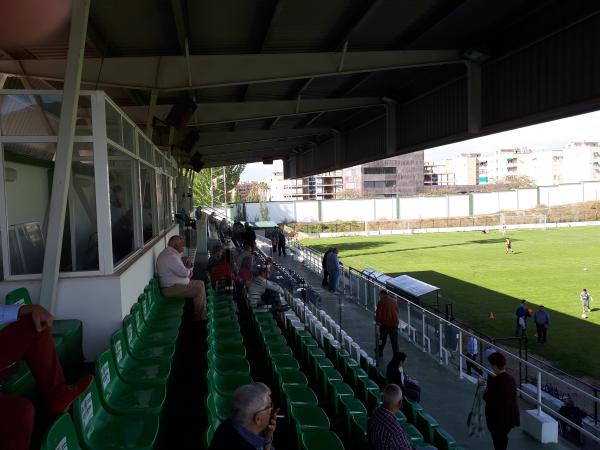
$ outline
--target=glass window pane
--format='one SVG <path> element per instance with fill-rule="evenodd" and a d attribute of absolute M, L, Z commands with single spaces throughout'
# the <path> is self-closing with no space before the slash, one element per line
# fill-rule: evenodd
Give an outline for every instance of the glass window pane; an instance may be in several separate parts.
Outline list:
<path fill-rule="evenodd" d="M 133 153 L 135 153 L 134 142 L 134 129 L 132 125 L 126 120 L 122 120 L 123 126 L 123 146 L 127 149 Z"/>
<path fill-rule="evenodd" d="M 148 241 L 159 233 L 153 231 L 153 216 L 154 210 L 153 206 L 152 193 L 154 186 L 155 174 L 154 170 L 144 164 L 140 164 L 140 169 L 141 189 L 142 199 L 141 203 L 142 207 L 142 217 L 143 239 L 144 243 Z"/>
<path fill-rule="evenodd" d="M 62 100 L 62 96 L 58 94 L 54 95 L 35 95 L 21 94 L 13 95 L 0 95 L 0 134 L 4 136 L 56 136 L 58 132 L 58 127 Z"/>
<path fill-rule="evenodd" d="M 134 244 L 133 201 L 134 185 L 133 159 L 119 151 L 120 155 L 119 159 L 113 159 L 109 158 L 109 182 L 113 259 L 113 263 L 116 265 L 135 250 Z"/>
<path fill-rule="evenodd" d="M 156 190 L 157 210 L 158 226 L 158 230 L 161 231 L 164 229 L 164 199 L 163 194 L 164 189 L 163 186 L 163 177 L 160 175 L 156 175 Z"/>
<path fill-rule="evenodd" d="M 121 116 L 119 113 L 110 103 L 106 102 L 106 117 L 107 137 L 114 142 L 118 144 L 123 145 L 122 133 L 121 124 Z"/>
<path fill-rule="evenodd" d="M 9 235 L 9 257 L 10 273 L 13 275 L 41 273 L 43 260 L 56 148 L 55 144 L 20 144 L 4 144 L 5 181 L 7 216 Z M 71 181 L 63 239 L 60 266 L 61 272 L 94 270 L 98 268 L 96 207 L 93 165 L 93 150 L 90 143 L 74 144 Z"/>
<path fill-rule="evenodd" d="M 91 136 L 93 132 L 92 125 L 91 98 L 89 95 L 81 95 L 78 102 L 78 107 L 76 123 L 75 135 L 80 136 Z"/>

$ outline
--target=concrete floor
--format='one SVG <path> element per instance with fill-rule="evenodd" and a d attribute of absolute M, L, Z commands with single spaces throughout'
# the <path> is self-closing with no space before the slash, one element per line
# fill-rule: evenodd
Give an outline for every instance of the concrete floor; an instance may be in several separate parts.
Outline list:
<path fill-rule="evenodd" d="M 464 449 L 480 450 L 493 448 L 490 435 L 486 432 L 481 438 L 469 437 L 466 422 L 477 386 L 469 381 L 459 379 L 456 375 L 423 352 L 413 344 L 400 337 L 399 348 L 408 355 L 407 374 L 418 380 L 422 388 L 421 403 L 425 411 L 432 415 L 456 440 Z M 322 306 L 370 356 L 374 356 L 375 342 L 375 335 L 373 314 L 347 299 L 343 302 L 339 295 L 331 293 L 321 287 L 321 278 L 307 269 L 291 256 L 283 257 L 273 256 L 274 260 L 298 273 L 321 294 L 323 302 Z M 509 449 L 527 450 L 532 449 L 542 449 L 551 450 L 574 447 L 567 443 L 553 444 L 541 444 L 518 428 L 512 430 L 509 436 Z M 384 351 L 384 356 L 380 362 L 382 370 L 393 355 L 389 342 Z M 261 249 L 270 256 L 270 247 L 260 242 Z"/>

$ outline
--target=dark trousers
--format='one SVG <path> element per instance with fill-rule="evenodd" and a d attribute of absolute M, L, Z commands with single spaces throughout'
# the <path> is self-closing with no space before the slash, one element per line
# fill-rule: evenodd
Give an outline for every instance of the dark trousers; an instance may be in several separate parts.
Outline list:
<path fill-rule="evenodd" d="M 261 296 L 261 300 L 263 304 L 272 306 L 271 307 L 271 309 L 278 307 L 280 304 L 279 294 L 277 292 L 270 290 L 266 290 L 264 294 Z"/>
<path fill-rule="evenodd" d="M 329 276 L 327 271 L 324 267 L 323 270 L 323 275 L 322 286 L 324 287 L 328 286 L 328 278 Z"/>
<path fill-rule="evenodd" d="M 0 333 L 0 377 L 6 377 L 10 369 L 4 371 L 21 360 L 25 360 L 29 367 L 47 406 L 60 397 L 65 387 L 65 380 L 61 365 L 57 357 L 50 329 L 37 333 L 30 317 L 26 317 L 6 326 Z M 0 448 L 9 448 L 13 450 L 28 450 L 33 427 L 34 413 L 34 407 L 29 401 L 23 398 L 0 395 Z"/>
<path fill-rule="evenodd" d="M 508 441 L 508 432 L 506 431 L 498 431 L 494 430 L 496 431 L 490 431 L 492 438 L 493 442 L 494 450 L 505 450 L 507 449 Z"/>
<path fill-rule="evenodd" d="M 538 338 L 538 342 L 546 343 L 547 332 L 547 329 L 545 325 L 542 325 L 536 324 L 536 329 Z"/>
<path fill-rule="evenodd" d="M 472 362 L 477 360 L 477 354 L 473 354 L 467 353 L 466 356 L 466 374 L 471 375 L 473 369 L 477 374 L 482 375 L 483 371 Z"/>
<path fill-rule="evenodd" d="M 387 340 L 387 336 L 389 335 L 393 352 L 394 354 L 398 353 L 398 330 L 397 326 L 393 327 L 388 326 L 380 325 L 379 330 L 379 356 L 383 356 L 383 350 L 385 346 Z"/>
<path fill-rule="evenodd" d="M 284 243 L 279 243 L 278 246 L 278 255 L 281 256 L 283 252 L 283 256 L 286 256 L 286 244 Z"/>

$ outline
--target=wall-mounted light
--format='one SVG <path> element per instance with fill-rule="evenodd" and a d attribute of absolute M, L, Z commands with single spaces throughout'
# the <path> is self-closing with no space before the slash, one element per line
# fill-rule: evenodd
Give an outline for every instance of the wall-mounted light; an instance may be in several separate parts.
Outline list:
<path fill-rule="evenodd" d="M 17 180 L 17 170 L 13 168 L 7 167 L 5 169 L 5 181 L 8 182 L 13 182 Z"/>

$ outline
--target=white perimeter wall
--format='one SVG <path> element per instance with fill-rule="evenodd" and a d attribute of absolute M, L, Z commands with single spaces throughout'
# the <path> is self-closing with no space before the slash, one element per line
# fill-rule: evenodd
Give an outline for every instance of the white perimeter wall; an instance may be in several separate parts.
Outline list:
<path fill-rule="evenodd" d="M 600 200 L 600 182 L 582 182 L 582 183 L 519 189 L 510 191 L 429 197 L 409 197 L 369 199 L 269 202 L 264 203 L 269 211 L 269 220 L 277 222 L 316 222 L 348 221 L 403 220 L 456 217 L 493 214 L 505 211 L 527 210 L 542 205 L 560 205 Z M 260 217 L 260 203 L 246 203 L 247 218 L 251 221 Z M 469 210 L 472 203 L 472 212 Z M 235 216 L 235 205 L 233 211 Z"/>
<path fill-rule="evenodd" d="M 83 321 L 83 349 L 86 360 L 94 361 L 99 353 L 105 350 L 109 346 L 111 334 L 121 326 L 122 320 L 154 274 L 156 256 L 164 249 L 169 238 L 178 232 L 179 227 L 175 226 L 120 274 L 113 276 L 83 277 L 60 278 L 58 283 L 57 304 L 55 315 L 57 319 L 77 318 Z M 6 281 L 0 282 L 0 296 L 3 300 L 7 293 L 19 287 L 26 287 L 35 303 L 39 301 L 40 279 L 34 280 Z"/>

